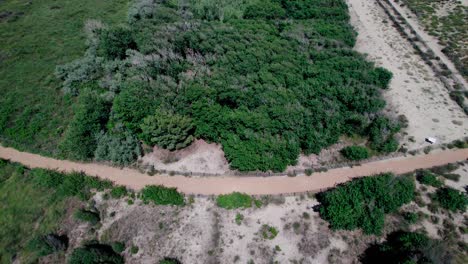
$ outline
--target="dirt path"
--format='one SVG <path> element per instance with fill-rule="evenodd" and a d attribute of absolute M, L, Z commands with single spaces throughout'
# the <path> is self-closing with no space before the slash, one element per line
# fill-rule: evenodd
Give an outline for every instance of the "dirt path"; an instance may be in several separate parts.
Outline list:
<path fill-rule="evenodd" d="M 219 177 L 195 177 L 173 176 L 150 176 L 128 168 L 121 169 L 100 164 L 90 163 L 80 163 L 63 160 L 59 160 L 0 146 L 0 158 L 21 163 L 28 167 L 51 169 L 66 172 L 81 171 L 89 175 L 111 180 L 117 184 L 124 185 L 130 188 L 138 190 L 147 185 L 163 185 L 169 187 L 176 187 L 180 191 L 187 194 L 218 195 L 237 191 L 255 195 L 278 194 L 314 191 L 319 191 L 347 181 L 353 178 L 384 172 L 393 172 L 399 174 L 410 172 L 420 168 L 426 168 L 468 159 L 468 149 L 442 151 L 420 156 L 391 159 L 367 163 L 360 166 L 333 169 L 323 173 L 315 173 L 309 177 L 305 176 L 289 177 L 285 176 L 265 177 L 235 177 L 231 176 Z"/>

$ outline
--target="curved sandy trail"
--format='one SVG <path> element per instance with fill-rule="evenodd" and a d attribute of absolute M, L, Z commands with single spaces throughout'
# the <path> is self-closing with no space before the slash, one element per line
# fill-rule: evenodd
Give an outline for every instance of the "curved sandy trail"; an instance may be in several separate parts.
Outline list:
<path fill-rule="evenodd" d="M 468 159 L 468 149 L 449 150 L 418 156 L 396 158 L 366 163 L 360 166 L 333 169 L 322 173 L 315 173 L 309 177 L 305 176 L 289 177 L 285 176 L 263 177 L 236 177 L 232 176 L 216 177 L 161 176 L 163 175 L 150 176 L 133 169 L 126 168 L 122 169 L 105 165 L 93 163 L 81 163 L 64 160 L 59 160 L 0 146 L 0 158 L 21 163 L 30 168 L 41 168 L 57 170 L 63 172 L 81 171 L 88 175 L 96 176 L 136 190 L 140 189 L 147 185 L 163 185 L 169 187 L 176 187 L 180 191 L 187 194 L 218 195 L 237 191 L 257 195 L 295 193 L 299 192 L 318 191 L 332 187 L 337 184 L 347 181 L 353 178 L 385 172 L 392 172 L 398 174 L 410 172 L 420 168 L 427 168 Z"/>

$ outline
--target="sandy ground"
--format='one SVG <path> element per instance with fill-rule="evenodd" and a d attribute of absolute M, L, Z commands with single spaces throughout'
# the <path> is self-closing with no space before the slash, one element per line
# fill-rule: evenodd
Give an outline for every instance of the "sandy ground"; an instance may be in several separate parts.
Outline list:
<path fill-rule="evenodd" d="M 370 239 L 365 239 L 351 247 L 359 250 L 350 250 L 350 245 L 342 239 L 361 232 L 331 232 L 327 224 L 311 208 L 318 203 L 315 199 L 304 196 L 275 197 L 270 199 L 268 205 L 264 204 L 261 208 L 252 208 L 244 210 L 226 210 L 217 207 L 212 199 L 205 197 L 196 198 L 193 204 L 183 208 L 146 205 L 142 205 L 140 201 L 130 206 L 124 200 L 102 200 L 102 193 L 95 196 L 96 206 L 105 217 L 96 237 L 103 241 L 124 241 L 128 247 L 124 254 L 127 263 L 154 263 L 165 257 L 177 258 L 183 263 L 248 263 L 252 261 L 257 264 L 282 263 L 292 263 L 317 264 L 328 263 L 331 258 L 340 259 L 339 263 L 355 263 L 358 254 Z M 276 228 L 279 232 L 277 236 L 271 240 L 263 238 L 259 230 L 266 224 Z M 127 249 L 133 245 L 138 246 L 140 250 L 134 256 Z M 240 224 L 236 223 L 235 218 L 238 213 L 244 217 Z M 114 217 L 107 216 L 112 212 L 116 213 Z"/>
<path fill-rule="evenodd" d="M 406 7 L 396 3 L 394 0 L 389 0 L 392 4 L 398 11 L 407 21 L 411 26 L 424 41 L 431 49 L 435 55 L 439 57 L 441 61 L 447 65 L 451 72 L 453 72 L 458 80 L 465 88 L 465 90 L 468 89 L 468 85 L 466 81 L 449 58 L 442 52 L 443 46 L 440 45 L 437 38 L 428 34 L 425 30 L 423 25 L 419 22 L 416 15 L 414 14 Z M 454 3 L 449 1 L 445 3 L 439 3 L 444 6 L 438 10 L 446 14 L 440 14 L 440 16 L 448 15 L 448 9 L 453 8 Z"/>
<path fill-rule="evenodd" d="M 438 138 L 440 143 L 446 143 L 463 137 L 468 134 L 468 119 L 457 104 L 449 98 L 448 92 L 441 82 L 436 78 L 431 70 L 414 51 L 409 42 L 403 39 L 382 10 L 375 1 L 363 0 L 347 0 L 350 9 L 351 23 L 359 33 L 355 49 L 362 53 L 367 53 L 370 60 L 375 61 L 377 65 L 390 70 L 394 75 L 388 91 L 384 92 L 384 96 L 388 104 L 387 109 L 394 116 L 405 115 L 409 121 L 409 126 L 406 131 L 408 134 L 403 141 L 409 150 L 425 147 L 424 139 L 429 136 Z M 414 143 L 407 139 L 414 138 Z"/>
<path fill-rule="evenodd" d="M 204 140 L 198 139 L 193 142 L 190 146 L 181 150 L 173 151 L 169 151 L 155 146 L 152 152 L 147 154 L 143 157 L 141 159 L 143 165 L 152 165 L 157 170 L 203 173 L 218 174 L 225 174 L 230 172 L 229 165 L 224 155 L 221 145 L 213 143 L 208 143 Z"/>
<path fill-rule="evenodd" d="M 0 157 L 14 162 L 19 162 L 31 168 L 42 168 L 56 170 L 63 172 L 81 171 L 88 175 L 110 180 L 117 184 L 126 186 L 137 191 L 147 185 L 163 185 L 169 187 L 176 187 L 180 191 L 187 194 L 193 194 L 214 195 L 230 193 L 236 191 L 257 195 L 294 193 L 303 192 L 314 192 L 329 188 L 357 177 L 366 176 L 384 172 L 392 172 L 398 174 L 410 172 L 420 168 L 426 168 L 468 159 L 468 149 L 463 149 L 439 151 L 434 151 L 426 155 L 402 157 L 364 163 L 359 166 L 338 168 L 319 173 L 314 173 L 311 177 L 303 176 L 291 177 L 285 176 L 263 177 L 235 177 L 231 176 L 213 177 L 186 177 L 179 175 L 171 176 L 157 175 L 151 176 L 129 168 L 118 168 L 96 163 L 81 163 L 64 160 L 59 160 L 0 146 Z"/>
<path fill-rule="evenodd" d="M 365 235 L 360 231 L 330 230 L 328 225 L 313 209 L 318 203 L 314 197 L 307 195 L 257 197 L 263 202 L 260 207 L 253 206 L 247 209 L 228 210 L 217 207 L 213 197 L 195 197 L 189 205 L 183 207 L 146 205 L 140 200 L 136 199 L 134 204 L 129 205 L 125 199 L 103 199 L 103 192 L 95 194 L 92 203 L 101 215 L 102 223 L 94 231 L 88 225 L 87 232 L 80 231 L 69 234 L 73 240 L 96 239 L 104 243 L 119 241 L 126 243 L 126 250 L 122 253 L 127 263 L 155 263 L 165 257 L 175 258 L 184 263 L 202 264 L 233 263 L 254 263 L 259 264 L 282 263 L 321 264 L 330 263 L 359 263 L 358 258 L 370 244 L 382 241 L 384 236 Z M 401 208 L 400 212 L 413 212 L 427 215 L 420 221 L 408 226 L 399 213 L 386 216 L 384 234 L 400 229 L 408 228 L 413 231 L 424 232 L 431 237 L 441 239 L 447 231 L 444 222 L 455 225 L 455 231 L 460 240 L 467 241 L 467 235 L 461 234 L 459 227 L 466 226 L 467 213 L 449 213 L 445 211 L 431 212 L 425 207 L 419 207 L 416 203 L 412 202 Z M 265 239 L 260 232 L 264 224 L 274 228 L 279 232 L 273 239 Z M 430 188 L 423 191 L 421 185 L 417 184 L 417 189 L 425 199 L 430 200 L 429 195 L 436 189 Z M 137 246 L 140 250 L 135 254 L 129 252 L 130 246 Z M 236 223 L 236 217 L 239 213 L 244 218 Z M 432 220 L 435 216 L 438 220 L 437 224 Z"/>

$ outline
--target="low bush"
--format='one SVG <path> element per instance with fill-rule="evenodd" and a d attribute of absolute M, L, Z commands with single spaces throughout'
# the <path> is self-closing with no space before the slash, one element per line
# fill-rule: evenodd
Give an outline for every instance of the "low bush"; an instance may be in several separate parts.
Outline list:
<path fill-rule="evenodd" d="M 429 263 L 429 252 L 430 239 L 424 234 L 399 231 L 390 234 L 387 236 L 387 240 L 381 244 L 376 244 L 371 246 L 360 256 L 360 260 L 363 264 L 380 263 Z"/>
<path fill-rule="evenodd" d="M 418 222 L 419 218 L 418 214 L 416 213 L 409 212 L 405 212 L 403 215 L 404 219 L 410 224 L 414 224 Z"/>
<path fill-rule="evenodd" d="M 266 239 L 272 240 L 273 239 L 277 236 L 279 232 L 276 228 L 265 224 L 266 225 L 263 225 L 260 231 L 263 238 Z"/>
<path fill-rule="evenodd" d="M 216 200 L 217 206 L 227 209 L 247 208 L 251 208 L 253 200 L 252 197 L 246 194 L 241 193 L 237 192 L 234 192 L 234 193 L 223 195 L 218 196 Z"/>
<path fill-rule="evenodd" d="M 111 246 L 113 250 L 117 253 L 120 253 L 124 251 L 125 249 L 125 244 L 121 242 L 113 242 Z"/>
<path fill-rule="evenodd" d="M 354 180 L 338 187 L 332 190 L 320 193 L 317 197 L 321 204 L 320 211 L 321 217 L 330 222 L 331 228 L 336 229 L 341 229 L 352 230 L 360 227 L 367 234 L 380 234 L 384 224 L 384 217 L 386 213 L 394 212 L 402 205 L 411 201 L 414 197 L 414 191 L 415 187 L 413 178 L 407 177 L 397 177 L 388 173 L 375 176 Z"/>
<path fill-rule="evenodd" d="M 459 168 L 459 165 L 455 163 L 450 163 L 445 165 L 433 167 L 429 169 L 431 171 L 436 174 L 441 175 L 447 173 L 449 173 Z"/>
<path fill-rule="evenodd" d="M 110 194 L 112 198 L 117 199 L 121 198 L 127 195 L 128 192 L 125 186 L 118 186 L 113 188 L 112 189 L 110 193 Z"/>
<path fill-rule="evenodd" d="M 96 147 L 96 140 L 95 135 L 105 128 L 110 110 L 110 107 L 107 102 L 102 99 L 95 91 L 85 90 L 80 95 L 74 110 L 74 116 L 65 133 L 63 141 L 60 143 L 59 148 L 62 156 L 69 159 L 82 160 L 88 160 L 93 158 Z"/>
<path fill-rule="evenodd" d="M 449 173 L 445 173 L 441 175 L 443 178 L 457 182 L 460 180 L 461 176 L 459 174 Z"/>
<path fill-rule="evenodd" d="M 432 186 L 437 188 L 442 186 L 442 182 L 438 179 L 436 175 L 427 170 L 424 170 L 417 172 L 417 179 L 421 184 L 428 185 Z"/>
<path fill-rule="evenodd" d="M 128 131 L 124 130 L 116 133 L 106 133 L 102 132 L 96 135 L 97 148 L 94 152 L 94 156 L 95 160 L 100 161 L 109 161 L 115 164 L 120 165 L 129 165 L 135 162 L 141 154 L 141 148 L 139 140 Z"/>
<path fill-rule="evenodd" d="M 151 201 L 158 205 L 184 205 L 184 196 L 175 189 L 177 188 L 169 188 L 162 186 L 146 186 L 141 192 L 141 198 L 144 202 Z"/>
<path fill-rule="evenodd" d="M 360 146 L 349 146 L 344 148 L 340 151 L 342 155 L 346 158 L 350 160 L 356 161 L 358 160 L 367 159 L 369 156 L 369 152 L 367 149 L 367 148 Z"/>
<path fill-rule="evenodd" d="M 109 60 L 120 59 L 124 59 L 126 56 L 126 49 L 136 49 L 136 44 L 133 38 L 132 33 L 130 30 L 122 28 L 114 28 L 116 29 L 103 30 L 100 34 L 100 39 L 98 49 L 100 54 L 105 57 Z"/>
<path fill-rule="evenodd" d="M 438 190 L 437 190 L 436 194 L 435 199 L 440 205 L 441 206 L 446 209 L 454 212 L 459 211 L 463 212 L 466 210 L 466 206 L 468 202 L 468 200 L 466 196 L 466 194 L 452 188 L 446 187 L 447 188 L 442 188 Z"/>
<path fill-rule="evenodd" d="M 100 263 L 119 264 L 123 264 L 124 260 L 122 256 L 113 251 L 112 247 L 108 245 L 100 244 L 90 244 L 75 249 L 70 256 L 68 262 L 70 264 L 96 264 Z"/>
<path fill-rule="evenodd" d="M 88 222 L 92 225 L 99 223 L 100 219 L 100 217 L 98 213 L 82 209 L 80 209 L 75 212 L 74 217 L 79 220 L 83 221 Z"/>
<path fill-rule="evenodd" d="M 169 150 L 175 150 L 183 148 L 189 145 L 193 141 L 194 137 L 193 138 L 194 127 L 190 118 L 176 114 L 172 114 L 162 111 L 158 111 L 156 114 L 146 117 L 141 125 L 142 132 L 140 137 L 146 143 L 151 146 L 156 145 Z"/>
<path fill-rule="evenodd" d="M 235 221 L 237 225 L 241 225 L 244 218 L 244 216 L 242 215 L 243 214 L 237 213 L 235 219 Z"/>

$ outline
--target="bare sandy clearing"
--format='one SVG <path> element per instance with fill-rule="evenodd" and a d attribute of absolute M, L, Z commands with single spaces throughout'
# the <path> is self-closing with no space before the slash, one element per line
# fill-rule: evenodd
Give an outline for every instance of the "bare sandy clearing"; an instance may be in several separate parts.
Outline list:
<path fill-rule="evenodd" d="M 405 115 L 409 121 L 409 126 L 406 131 L 408 134 L 402 142 L 406 143 L 408 149 L 417 149 L 425 146 L 424 138 L 430 136 L 438 138 L 440 143 L 446 143 L 468 135 L 468 119 L 459 106 L 449 98 L 448 92 L 442 83 L 436 78 L 431 70 L 415 52 L 409 42 L 402 38 L 382 10 L 375 1 L 361 0 L 347 0 L 350 9 L 351 23 L 359 33 L 355 49 L 360 52 L 368 54 L 369 59 L 386 68 L 394 74 L 389 90 L 383 93 L 388 103 L 387 110 L 396 116 Z M 409 137 L 413 137 L 415 142 L 410 142 Z"/>
<path fill-rule="evenodd" d="M 183 149 L 175 151 L 169 151 L 156 146 L 153 148 L 153 152 L 146 154 L 141 160 L 143 165 L 152 165 L 157 170 L 201 173 L 220 174 L 224 174 L 230 172 L 229 165 L 224 155 L 221 144 L 209 143 L 203 140 L 199 139 L 194 141 L 191 145 Z"/>

